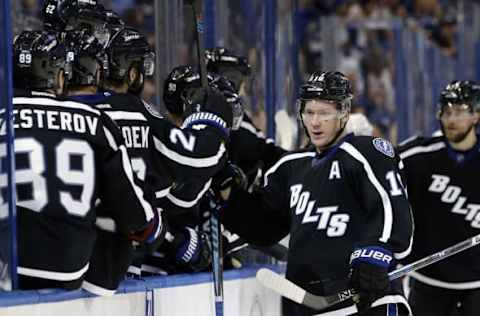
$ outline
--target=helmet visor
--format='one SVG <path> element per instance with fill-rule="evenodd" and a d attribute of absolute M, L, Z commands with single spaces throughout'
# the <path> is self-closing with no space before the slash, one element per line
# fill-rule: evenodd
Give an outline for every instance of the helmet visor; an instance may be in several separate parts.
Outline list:
<path fill-rule="evenodd" d="M 143 61 L 143 66 L 145 73 L 146 76 L 153 76 L 155 69 L 155 54 L 152 52 L 145 55 Z"/>

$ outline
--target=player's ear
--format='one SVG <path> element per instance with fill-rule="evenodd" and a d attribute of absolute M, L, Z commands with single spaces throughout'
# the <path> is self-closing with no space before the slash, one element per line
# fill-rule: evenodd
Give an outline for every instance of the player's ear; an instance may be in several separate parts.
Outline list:
<path fill-rule="evenodd" d="M 341 126 L 345 127 L 349 119 L 349 115 L 350 115 L 349 111 L 342 111 L 342 113 L 340 115 L 340 126 Z"/>
<path fill-rule="evenodd" d="M 128 84 L 130 87 L 132 83 L 136 81 L 138 76 L 140 76 L 140 73 L 136 67 L 130 67 L 128 74 Z"/>

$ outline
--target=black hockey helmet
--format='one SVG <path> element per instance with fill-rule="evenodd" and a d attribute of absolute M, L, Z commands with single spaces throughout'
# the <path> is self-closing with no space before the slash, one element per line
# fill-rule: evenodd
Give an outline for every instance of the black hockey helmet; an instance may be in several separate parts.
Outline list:
<path fill-rule="evenodd" d="M 145 76 L 152 76 L 155 68 L 155 55 L 153 50 L 150 46 L 145 36 L 136 30 L 128 27 L 122 29 L 116 33 L 107 46 L 106 51 L 108 57 L 109 67 L 109 73 L 107 78 L 111 80 L 123 82 L 126 78 L 131 67 L 135 67 Z"/>
<path fill-rule="evenodd" d="M 184 108 L 184 93 L 187 88 L 201 87 L 200 77 L 199 73 L 191 66 L 187 65 L 175 66 L 164 81 L 163 100 L 167 110 L 171 113 L 179 115 L 183 114 Z"/>
<path fill-rule="evenodd" d="M 113 32 L 109 27 L 109 19 L 111 23 L 112 19 L 108 17 L 106 12 L 102 5 L 98 5 L 94 7 L 80 7 L 77 12 L 68 17 L 67 20 L 66 30 L 75 30 L 84 31 L 94 36 L 103 47 L 106 47 L 109 41 L 113 35 L 112 32 Z"/>
<path fill-rule="evenodd" d="M 110 31 L 111 37 L 112 37 L 119 31 L 125 27 L 125 23 L 117 13 L 111 10 L 104 10 L 104 13 L 107 24 L 107 27 Z"/>
<path fill-rule="evenodd" d="M 78 15 L 80 9 L 89 8 L 93 9 L 93 8 L 97 7 L 97 0 L 45 0 L 42 9 L 42 14 L 44 25 L 44 29 L 47 30 L 63 31 L 66 29 L 68 21 L 71 18 Z"/>
<path fill-rule="evenodd" d="M 106 71 L 108 67 L 108 62 L 103 47 L 94 36 L 84 31 L 73 30 L 66 33 L 64 40 L 67 50 L 67 64 L 68 68 L 67 83 L 68 86 L 81 86 L 85 85 L 92 86 L 96 86 L 99 84 L 97 75 L 97 71 Z"/>
<path fill-rule="evenodd" d="M 243 77 L 251 75 L 251 67 L 246 58 L 239 56 L 235 54 L 231 51 L 225 48 L 221 47 L 216 47 L 216 48 L 205 51 L 205 56 L 207 63 L 207 71 L 213 73 L 221 75 L 227 78 L 233 82 L 235 88 L 238 90 L 242 81 L 243 81 Z"/>
<path fill-rule="evenodd" d="M 302 113 L 304 109 L 306 101 L 316 99 L 329 101 L 333 102 L 337 105 L 337 109 L 342 112 L 349 112 L 351 107 L 351 100 L 353 96 L 353 92 L 351 84 L 347 77 L 339 71 L 318 71 L 311 74 L 305 84 L 301 85 L 299 93 L 298 107 L 299 113 Z"/>
<path fill-rule="evenodd" d="M 480 86 L 476 82 L 472 81 L 463 80 L 463 81 L 456 80 L 449 83 L 441 93 L 439 100 L 439 110 L 438 114 L 441 115 L 446 107 L 450 107 L 454 105 L 458 105 L 466 108 L 472 112 L 477 111 L 480 105 Z"/>
<path fill-rule="evenodd" d="M 236 92 L 236 90 L 231 82 L 226 78 L 220 75 L 211 75 L 209 78 L 209 85 L 213 87 L 218 89 L 224 96 L 227 102 L 232 109 L 233 118 L 231 130 L 238 130 L 243 120 L 244 113 L 242 100 Z"/>
<path fill-rule="evenodd" d="M 23 88 L 44 90 L 49 89 L 55 89 L 58 87 L 57 76 L 59 71 L 65 68 L 66 50 L 64 45 L 60 41 L 56 32 L 46 31 L 23 31 L 15 40 L 13 47 L 13 61 L 14 75 L 15 85 Z"/>

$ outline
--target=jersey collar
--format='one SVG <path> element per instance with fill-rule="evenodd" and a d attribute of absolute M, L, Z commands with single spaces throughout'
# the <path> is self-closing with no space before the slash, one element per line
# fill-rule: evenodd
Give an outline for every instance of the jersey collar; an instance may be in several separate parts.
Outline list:
<path fill-rule="evenodd" d="M 70 100 L 82 103 L 89 104 L 96 104 L 104 102 L 106 98 L 106 96 L 102 93 L 98 93 L 94 94 L 89 94 L 73 95 L 68 97 Z"/>
<path fill-rule="evenodd" d="M 351 139 L 354 135 L 353 133 L 348 133 L 336 143 L 336 144 L 321 152 L 320 153 L 316 152 L 316 154 L 312 161 L 312 167 L 318 166 L 324 162 L 325 161 L 327 161 L 336 154 L 342 144 L 347 141 Z"/>
<path fill-rule="evenodd" d="M 463 151 L 457 150 L 451 147 L 449 143 L 445 137 L 445 139 L 446 147 L 448 156 L 459 165 L 461 165 L 473 159 L 479 155 L 480 153 L 480 135 L 477 134 L 477 141 L 474 146 L 470 149 Z"/>

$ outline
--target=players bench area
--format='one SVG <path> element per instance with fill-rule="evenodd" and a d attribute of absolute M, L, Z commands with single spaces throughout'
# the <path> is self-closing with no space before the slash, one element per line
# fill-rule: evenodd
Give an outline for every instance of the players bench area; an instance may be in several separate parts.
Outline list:
<path fill-rule="evenodd" d="M 214 315 L 212 272 L 203 273 L 148 277 L 140 279 L 127 279 L 123 281 L 115 295 L 108 297 L 99 297 L 82 290 L 68 291 L 53 289 L 7 292 L 0 293 L 0 316 L 24 316 L 43 315 L 58 316 L 62 315 L 75 316 L 79 315 L 102 316 L 157 316 Z M 225 311 L 226 315 L 235 316 L 261 315 L 266 316 L 275 316 L 280 315 L 280 296 L 264 287 L 255 279 L 255 275 L 259 268 L 266 267 L 280 273 L 284 273 L 284 265 L 251 265 L 243 268 L 225 271 L 224 275 Z"/>

